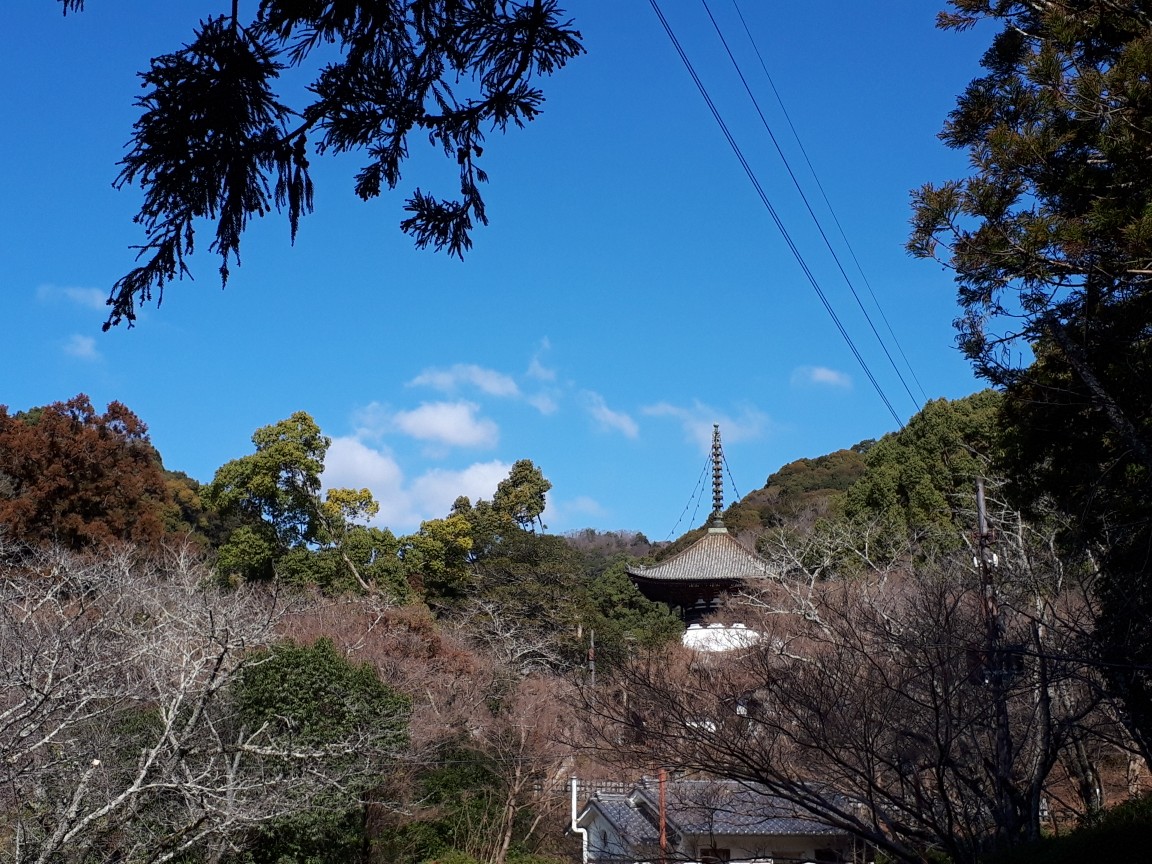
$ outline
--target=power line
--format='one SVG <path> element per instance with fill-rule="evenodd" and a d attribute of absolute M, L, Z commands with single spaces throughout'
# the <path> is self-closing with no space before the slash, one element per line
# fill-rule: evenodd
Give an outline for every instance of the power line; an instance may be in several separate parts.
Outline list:
<path fill-rule="evenodd" d="M 735 480 L 725 455 L 723 459 L 724 468 L 732 487 L 734 495 L 734 503 L 740 501 L 741 497 L 735 482 Z"/>
<path fill-rule="evenodd" d="M 699 506 L 703 496 L 704 483 L 710 467 L 710 459 L 702 469 L 695 486 L 680 516 L 666 537 L 666 541 L 670 541 L 676 531 L 690 508 L 694 503 L 696 506 L 691 518 L 691 524 L 695 524 L 696 516 L 699 510 Z"/>
<path fill-rule="evenodd" d="M 789 249 L 847 345 L 896 423 L 903 430 L 904 425 L 881 386 L 840 320 L 812 271 L 784 225 L 754 172 L 684 50 L 656 0 L 649 0 L 650 4 L 717 123 Z"/>
<path fill-rule="evenodd" d="M 841 238 L 851 257 L 908 371 L 915 382 L 924 403 L 929 399 L 912 365 L 908 359 L 881 305 L 827 194 L 770 73 L 758 45 L 743 15 L 738 0 L 732 0 L 733 6 L 782 113 L 789 127 Z"/>
<path fill-rule="evenodd" d="M 913 394 L 873 321 L 828 237 L 820 220 L 814 211 L 804 190 L 794 172 L 740 66 L 706 0 L 700 0 L 753 106 L 805 207 L 872 332 L 913 404 L 918 409 L 923 407 Z M 809 160 L 809 168 L 815 173 Z"/>

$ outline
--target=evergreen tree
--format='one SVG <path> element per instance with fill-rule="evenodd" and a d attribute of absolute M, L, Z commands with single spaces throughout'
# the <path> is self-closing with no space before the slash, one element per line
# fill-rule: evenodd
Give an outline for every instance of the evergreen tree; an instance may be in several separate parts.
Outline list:
<path fill-rule="evenodd" d="M 1049 499 L 1070 516 L 1075 527 L 1068 540 L 1090 550 L 1104 571 L 1097 643 L 1148 756 L 1152 751 L 1152 615 L 1152 327 L 1152 9 L 1137 0 L 1061 0 L 1042 4 L 1013 0 L 951 0 L 952 11 L 940 16 L 941 27 L 962 30 L 986 21 L 1001 26 L 982 62 L 985 72 L 963 92 L 941 135 L 949 146 L 969 152 L 973 175 L 916 191 L 911 252 L 940 260 L 955 270 L 961 308 L 959 343 L 983 377 L 1007 388 L 1005 414 L 1014 479 L 1023 504 Z"/>

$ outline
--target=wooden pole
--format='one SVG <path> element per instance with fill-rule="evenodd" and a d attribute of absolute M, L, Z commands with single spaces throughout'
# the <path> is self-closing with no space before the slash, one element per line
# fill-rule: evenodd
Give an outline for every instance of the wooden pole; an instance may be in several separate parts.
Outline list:
<path fill-rule="evenodd" d="M 659 834 L 660 856 L 660 864 L 666 864 L 667 856 L 666 811 L 666 769 L 660 768 L 658 776 L 659 798 Z"/>

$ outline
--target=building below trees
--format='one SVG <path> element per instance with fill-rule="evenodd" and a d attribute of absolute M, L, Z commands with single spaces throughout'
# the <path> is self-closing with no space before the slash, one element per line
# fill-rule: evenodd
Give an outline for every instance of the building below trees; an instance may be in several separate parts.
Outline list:
<path fill-rule="evenodd" d="M 849 833 L 814 817 L 759 785 L 728 780 L 644 778 L 624 792 L 598 791 L 591 795 L 582 811 L 575 816 L 574 827 L 587 832 L 585 864 L 626 861 L 667 860 L 711 863 L 734 861 L 771 861 L 775 860 L 829 862 L 872 860 L 863 845 L 855 842 Z"/>

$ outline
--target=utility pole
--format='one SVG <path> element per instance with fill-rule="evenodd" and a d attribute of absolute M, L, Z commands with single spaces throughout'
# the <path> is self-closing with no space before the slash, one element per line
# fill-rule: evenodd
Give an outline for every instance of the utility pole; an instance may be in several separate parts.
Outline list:
<path fill-rule="evenodd" d="M 1012 736 L 1007 703 L 1007 675 L 1001 643 L 998 602 L 993 573 L 997 560 L 991 549 L 993 533 L 989 526 L 987 517 L 984 479 L 978 477 L 976 492 L 977 502 L 978 558 L 981 580 L 981 603 L 985 626 L 984 667 L 985 679 L 990 689 L 995 726 L 995 738 L 994 785 L 999 813 L 996 822 L 1000 837 L 1013 837 L 1016 833 L 1016 810 L 1010 788 L 1010 779 L 1012 771 Z"/>
<path fill-rule="evenodd" d="M 658 773 L 659 829 L 660 864 L 666 864 L 667 860 L 666 804 L 666 786 L 667 774 L 666 769 L 660 768 Z"/>
<path fill-rule="evenodd" d="M 595 689 L 596 683 L 596 672 L 595 633 L 594 629 L 590 629 L 590 643 L 587 655 L 587 659 L 590 676 L 590 686 Z"/>
<path fill-rule="evenodd" d="M 999 613 L 995 587 L 992 576 L 992 570 L 996 562 L 995 554 L 991 551 L 992 533 L 989 527 L 987 517 L 984 478 L 977 478 L 978 558 L 981 576 L 982 607 L 986 626 L 986 647 L 990 650 L 997 647 L 999 642 Z"/>

